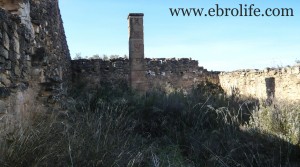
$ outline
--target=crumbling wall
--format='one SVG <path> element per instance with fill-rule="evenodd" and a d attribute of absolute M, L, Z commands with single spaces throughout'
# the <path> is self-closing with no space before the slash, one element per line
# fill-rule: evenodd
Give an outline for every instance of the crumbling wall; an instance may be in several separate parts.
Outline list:
<path fill-rule="evenodd" d="M 162 58 L 157 59 L 146 59 L 146 77 L 149 84 L 149 88 L 150 88 L 162 85 L 170 84 L 172 87 L 176 88 L 189 89 L 196 85 L 200 84 L 202 82 L 211 82 L 217 84 L 219 83 L 218 78 L 218 72 L 209 72 L 202 67 L 198 67 L 198 61 L 186 58 L 176 59 L 174 58 L 170 59 Z"/>
<path fill-rule="evenodd" d="M 243 70 L 231 72 L 224 72 L 219 75 L 220 84 L 225 91 L 229 94 L 235 93 L 239 93 L 240 95 L 256 97 L 256 98 L 265 99 L 275 98 L 280 100 L 295 101 L 300 101 L 300 66 L 295 66 L 293 67 L 279 68 L 273 69 L 267 68 L 264 70 Z"/>
<path fill-rule="evenodd" d="M 96 89 L 100 87 L 100 83 L 102 82 L 114 84 L 117 86 L 118 83 L 123 82 L 129 84 L 129 60 L 120 58 L 118 59 L 114 59 L 106 61 L 105 61 L 101 59 L 87 60 L 89 59 L 72 60 L 72 73 L 73 77 L 72 82 L 75 84 L 83 84 L 89 88 L 92 89 Z"/>
<path fill-rule="evenodd" d="M 71 60 L 67 43 L 59 8 L 58 4 L 58 0 L 30 0 L 30 13 L 32 26 L 34 30 L 35 37 L 33 41 L 33 47 L 32 52 L 30 56 L 32 64 L 32 80 L 39 85 L 39 99 L 46 103 L 55 104 L 64 100 L 62 100 L 66 95 L 66 90 L 70 84 L 71 76 Z"/>
<path fill-rule="evenodd" d="M 40 0 L 14 0 L 16 1 L 1 0 L 0 3 L 0 113 L 6 113 L 12 111 L 21 112 L 30 106 L 26 105 L 28 101 L 38 101 L 45 105 L 56 103 L 62 95 L 64 87 L 71 77 L 70 66 L 70 58 L 57 0 L 52 1 Z"/>
<path fill-rule="evenodd" d="M 144 60 L 144 65 L 145 69 L 143 74 L 146 80 L 146 85 L 148 89 L 154 88 L 154 87 L 168 84 L 175 88 L 189 89 L 198 84 L 202 82 L 207 81 L 212 82 L 218 84 L 218 72 L 209 72 L 202 67 L 198 67 L 198 61 L 187 59 L 167 59 L 163 58 L 157 59 L 148 59 L 148 58 Z M 96 88 L 100 86 L 100 82 L 111 82 L 111 84 L 116 84 L 123 80 L 129 84 L 130 63 L 128 59 L 119 58 L 105 61 L 101 59 L 91 60 L 84 59 L 76 60 L 72 60 L 73 80 L 74 84 L 80 82 L 84 83 L 91 88 Z"/>

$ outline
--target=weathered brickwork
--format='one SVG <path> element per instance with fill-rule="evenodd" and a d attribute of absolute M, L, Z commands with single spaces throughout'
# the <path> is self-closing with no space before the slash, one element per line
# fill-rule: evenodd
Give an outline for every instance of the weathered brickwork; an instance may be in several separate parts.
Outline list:
<path fill-rule="evenodd" d="M 264 70 L 247 70 L 224 73 L 219 74 L 220 84 L 224 90 L 230 94 L 233 92 L 237 92 L 242 95 L 246 96 L 250 96 L 258 98 L 263 99 L 275 98 L 279 100 L 290 101 L 300 101 L 300 66 L 296 66 L 292 67 L 280 68 L 272 69 L 268 68 Z"/>
<path fill-rule="evenodd" d="M 146 91 L 148 86 L 147 85 L 144 74 L 145 69 L 144 58 L 144 35 L 143 18 L 144 14 L 142 13 L 130 13 L 128 17 L 129 29 L 129 58 L 130 70 L 129 81 L 131 88 L 132 88 L 140 92 L 144 92 Z"/>
<path fill-rule="evenodd" d="M 28 101 L 39 101 L 44 104 L 55 104 L 62 95 L 65 83 L 69 82 L 71 77 L 71 65 L 69 52 L 65 36 L 57 0 L 50 1 L 46 0 L 17 0 L 13 1 L 5 0 L 1 0 L 0 3 L 0 112 L 4 113 L 11 111 L 21 111 L 25 109 Z"/>

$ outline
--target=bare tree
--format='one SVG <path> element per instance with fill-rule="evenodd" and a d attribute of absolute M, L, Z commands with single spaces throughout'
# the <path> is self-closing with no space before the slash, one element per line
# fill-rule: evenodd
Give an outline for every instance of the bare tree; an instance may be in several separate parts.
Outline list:
<path fill-rule="evenodd" d="M 80 51 L 79 53 L 76 53 L 74 59 L 75 60 L 77 60 L 82 59 Z"/>
<path fill-rule="evenodd" d="M 103 56 L 103 60 L 108 60 L 108 56 L 104 54 Z"/>
<path fill-rule="evenodd" d="M 100 58 L 99 54 L 96 54 L 92 56 L 88 59 L 100 59 Z"/>

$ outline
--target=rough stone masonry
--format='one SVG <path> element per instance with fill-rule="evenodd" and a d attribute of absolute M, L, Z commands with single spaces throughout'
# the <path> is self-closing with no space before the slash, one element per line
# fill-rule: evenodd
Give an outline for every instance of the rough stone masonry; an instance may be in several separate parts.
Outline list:
<path fill-rule="evenodd" d="M 34 103 L 39 103 L 43 106 L 51 108 L 61 108 L 62 98 L 66 97 L 65 91 L 70 80 L 71 75 L 71 61 L 57 0 L 0 0 L 0 113 L 20 113 L 26 110 L 28 111 L 33 110 Z"/>
<path fill-rule="evenodd" d="M 274 68 L 267 68 L 263 70 L 241 70 L 230 72 L 222 72 L 219 76 L 220 84 L 224 91 L 230 94 L 236 92 L 244 96 L 248 96 L 254 97 L 260 99 L 270 99 L 274 98 L 281 101 L 294 102 L 300 102 L 300 65 L 296 65 L 292 67 Z"/>

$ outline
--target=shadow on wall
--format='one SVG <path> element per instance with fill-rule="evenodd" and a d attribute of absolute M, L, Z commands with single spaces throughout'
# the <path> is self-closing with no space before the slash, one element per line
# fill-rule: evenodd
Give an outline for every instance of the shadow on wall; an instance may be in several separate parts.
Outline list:
<path fill-rule="evenodd" d="M 267 97 L 266 101 L 267 105 L 271 105 L 273 101 L 273 100 L 275 97 L 275 78 L 273 77 L 268 77 L 270 78 L 265 78 L 266 88 Z"/>
<path fill-rule="evenodd" d="M 238 88 L 243 95 L 255 97 L 266 100 L 266 99 L 270 102 L 275 98 L 279 100 L 285 101 L 286 100 L 292 102 L 300 102 L 300 86 L 299 82 L 300 74 L 300 66 L 291 66 L 293 67 L 275 68 L 267 68 L 263 70 L 241 70 L 229 72 L 224 72 L 220 73 L 219 77 L 220 81 L 220 84 L 225 91 L 229 93 L 231 92 L 232 87 Z"/>
<path fill-rule="evenodd" d="M 265 103 L 267 105 L 271 105 L 273 101 L 275 98 L 275 86 L 276 88 L 275 82 L 275 78 L 273 77 L 268 77 L 266 78 L 265 78 L 266 94 L 267 99 L 266 97 L 264 104 Z M 240 96 L 241 92 L 239 88 L 234 86 L 232 86 L 230 90 L 232 91 L 228 94 L 230 95 L 233 96 Z M 244 95 L 244 97 L 248 98 L 252 98 L 250 96 Z M 253 98 L 257 98 L 259 97 L 255 97 Z"/>

